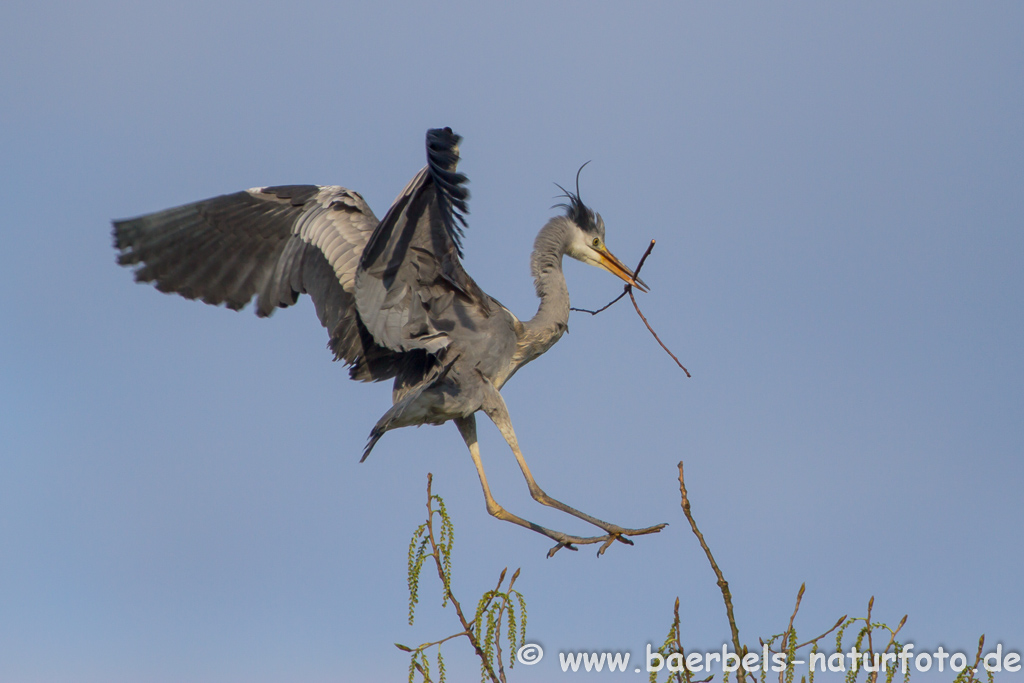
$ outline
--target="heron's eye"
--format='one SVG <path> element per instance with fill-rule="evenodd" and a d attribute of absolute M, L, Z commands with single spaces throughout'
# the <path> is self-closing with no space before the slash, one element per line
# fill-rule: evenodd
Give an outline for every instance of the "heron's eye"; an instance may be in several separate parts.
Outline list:
<path fill-rule="evenodd" d="M 596 248 L 600 246 L 600 239 L 596 237 L 595 237 L 592 242 L 593 247 Z"/>

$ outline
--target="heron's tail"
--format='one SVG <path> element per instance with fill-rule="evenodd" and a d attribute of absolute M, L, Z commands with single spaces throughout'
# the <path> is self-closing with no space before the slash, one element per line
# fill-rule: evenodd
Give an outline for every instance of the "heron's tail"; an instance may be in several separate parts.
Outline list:
<path fill-rule="evenodd" d="M 383 435 L 387 429 L 380 427 L 380 423 L 373 428 L 370 434 L 362 455 L 360 462 L 365 461 L 375 445 Z"/>
<path fill-rule="evenodd" d="M 394 405 L 380 418 L 371 431 L 360 462 L 365 461 L 375 445 L 386 432 L 392 429 L 416 423 L 414 422 L 401 421 L 406 409 L 422 391 L 423 387 L 419 387 Z"/>
<path fill-rule="evenodd" d="M 452 360 L 443 365 L 434 365 L 425 378 L 410 390 L 381 417 L 372 429 L 362 455 L 360 462 L 365 461 L 375 445 L 386 431 L 404 426 L 417 425 L 428 423 L 439 424 L 443 421 L 435 421 L 428 418 L 421 405 L 413 406 L 424 392 L 444 380 L 460 355 L 456 355 Z"/>

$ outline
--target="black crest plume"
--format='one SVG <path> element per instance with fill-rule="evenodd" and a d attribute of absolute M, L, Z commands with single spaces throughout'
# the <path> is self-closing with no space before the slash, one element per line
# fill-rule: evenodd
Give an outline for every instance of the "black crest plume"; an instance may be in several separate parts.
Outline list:
<path fill-rule="evenodd" d="M 584 167 L 590 163 L 589 160 L 579 168 L 576 178 L 576 193 L 567 190 L 557 183 L 554 184 L 563 192 L 562 196 L 568 199 L 569 203 L 560 203 L 551 208 L 562 208 L 566 209 L 566 216 L 586 232 L 595 232 L 597 231 L 594 211 L 584 204 L 580 198 L 579 183 L 579 176 Z"/>

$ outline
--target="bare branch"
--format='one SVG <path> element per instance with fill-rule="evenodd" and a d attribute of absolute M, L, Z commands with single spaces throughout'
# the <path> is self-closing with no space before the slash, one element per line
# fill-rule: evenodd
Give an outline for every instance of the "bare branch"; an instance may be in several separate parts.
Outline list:
<path fill-rule="evenodd" d="M 847 618 L 848 615 L 843 615 L 835 624 L 832 628 L 818 636 L 801 644 L 797 645 L 795 649 L 798 650 L 808 645 L 813 644 L 827 636 L 837 629 Z"/>
<path fill-rule="evenodd" d="M 649 245 L 642 256 L 634 272 L 634 277 L 638 276 L 646 260 L 652 251 L 656 241 L 652 239 Z"/>
<path fill-rule="evenodd" d="M 595 315 L 607 309 L 625 296 L 627 292 L 632 288 L 628 283 L 624 287 L 623 292 L 617 297 L 604 306 L 596 310 L 592 310 L 570 307 L 571 311 L 583 312 Z M 644 263 L 650 254 L 655 244 L 655 240 L 651 240 L 649 245 L 639 261 L 638 265 L 634 271 L 634 278 L 638 276 L 642 268 Z"/>
<path fill-rule="evenodd" d="M 687 377 L 691 377 L 689 371 L 683 366 L 679 360 L 660 339 L 648 322 L 646 318 L 641 311 L 633 295 L 631 286 L 627 285 L 627 291 L 636 311 L 655 339 L 659 344 L 685 373 Z"/>
<path fill-rule="evenodd" d="M 421 644 L 415 648 L 410 647 L 399 643 L 395 643 L 395 646 L 399 649 L 406 652 L 423 651 L 435 646 L 439 645 L 458 637 L 470 635 L 468 631 L 464 631 L 462 632 L 452 634 L 440 640 Z"/>
<path fill-rule="evenodd" d="M 627 284 L 621 294 L 604 306 L 596 310 L 592 310 L 572 307 L 569 310 L 574 311 L 588 313 L 592 315 L 597 315 L 610 307 L 625 296 L 628 290 L 631 286 Z"/>
<path fill-rule="evenodd" d="M 692 377 L 689 372 L 661 340 L 651 326 L 646 318 L 641 311 L 632 292 L 633 286 L 627 283 L 624 287 L 623 292 L 617 297 L 604 306 L 596 310 L 583 309 L 579 308 L 571 307 L 571 311 L 583 312 L 595 315 L 604 311 L 628 294 L 636 311 L 647 328 L 659 344 L 685 373 L 688 377 Z M 640 260 L 634 272 L 634 278 L 638 276 L 646 260 L 650 254 L 655 244 L 655 240 L 652 240 Z M 552 552 L 557 551 L 557 546 Z"/>
<path fill-rule="evenodd" d="M 782 643 L 784 648 L 788 647 L 787 644 L 789 641 L 795 619 L 800 607 L 806 584 L 804 582 L 799 589 L 795 604 L 795 607 L 790 619 L 786 630 L 782 638 Z"/>
<path fill-rule="evenodd" d="M 739 653 L 743 651 L 739 638 L 738 629 L 735 619 L 731 593 L 728 584 L 723 575 L 693 517 L 690 508 L 690 504 L 683 474 L 683 461 L 678 463 L 681 504 L 684 514 L 707 557 L 716 576 L 718 585 L 722 592 L 726 608 L 727 615 L 730 626 L 734 648 L 734 652 Z"/>

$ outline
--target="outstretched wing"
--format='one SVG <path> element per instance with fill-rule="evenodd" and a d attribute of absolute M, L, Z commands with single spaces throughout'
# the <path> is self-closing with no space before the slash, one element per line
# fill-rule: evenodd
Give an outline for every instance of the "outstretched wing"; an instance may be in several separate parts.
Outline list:
<path fill-rule="evenodd" d="M 355 301 L 362 322 L 380 345 L 397 352 L 420 350 L 435 354 L 450 345 L 456 328 L 475 328 L 477 321 L 491 315 L 492 303 L 465 271 L 460 262 L 460 239 L 468 195 L 465 176 L 456 172 L 459 136 L 447 128 L 427 131 L 428 164 L 407 185 L 377 227 L 364 250 L 356 274 Z"/>
<path fill-rule="evenodd" d="M 330 335 L 329 346 L 337 358 L 353 364 L 352 375 L 358 379 L 382 379 L 395 375 L 389 352 L 377 345 L 359 322 L 354 302 L 355 276 L 361 253 L 379 221 L 359 194 L 338 186 L 299 185 L 257 188 L 113 223 L 114 242 L 120 265 L 137 266 L 135 280 L 154 283 L 159 290 L 238 310 L 256 298 L 256 315 L 267 317 L 278 307 L 293 305 L 301 293 L 308 293 L 314 301 L 318 317 Z"/>

